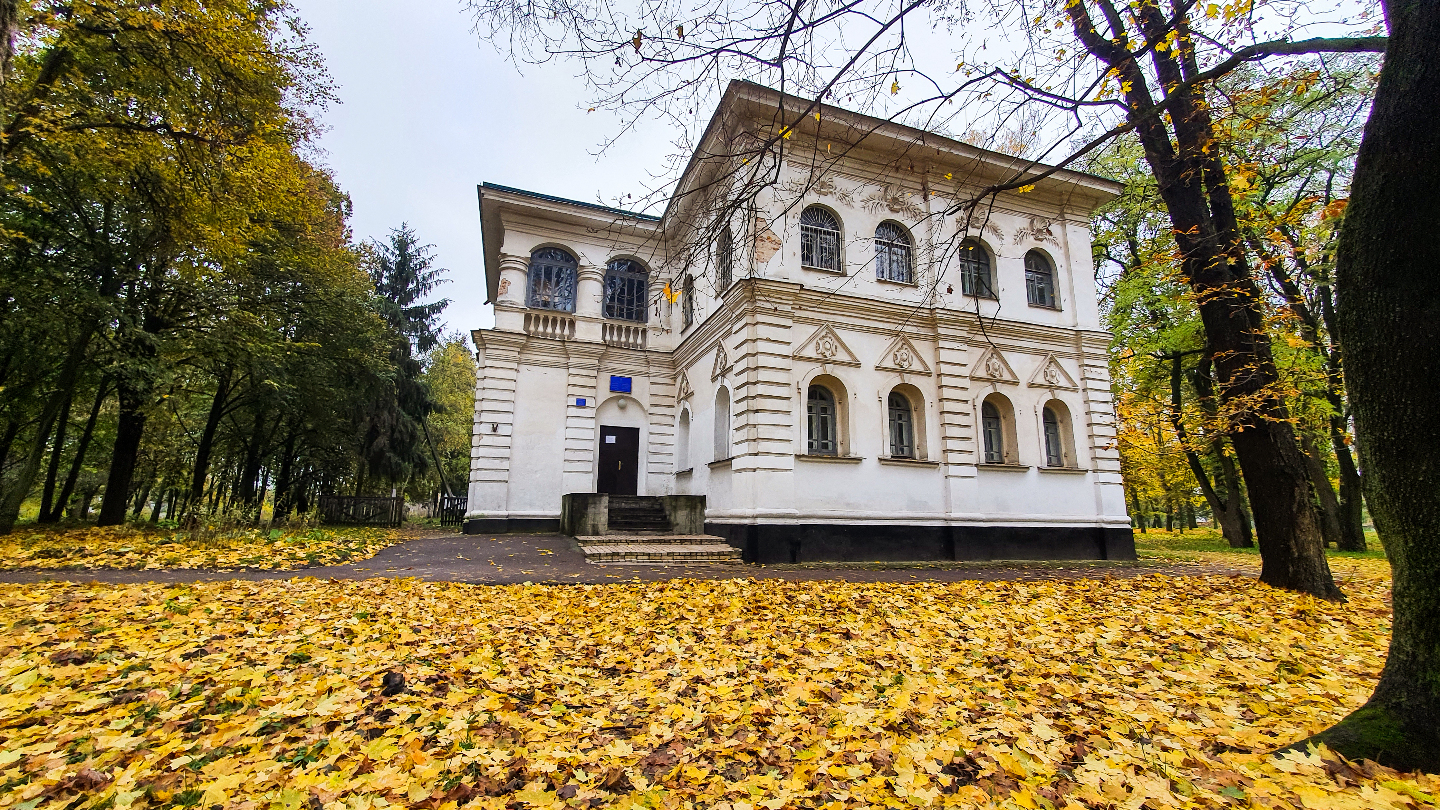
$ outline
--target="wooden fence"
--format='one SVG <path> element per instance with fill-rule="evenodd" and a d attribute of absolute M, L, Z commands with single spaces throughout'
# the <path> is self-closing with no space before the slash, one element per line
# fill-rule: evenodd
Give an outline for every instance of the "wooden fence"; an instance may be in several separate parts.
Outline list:
<path fill-rule="evenodd" d="M 373 526 L 394 528 L 402 525 L 406 512 L 404 497 L 373 497 L 322 495 L 319 499 L 318 506 L 322 522 L 328 524 Z"/>
<path fill-rule="evenodd" d="M 437 493 L 433 515 L 439 517 L 440 527 L 462 527 L 467 507 L 468 496 L 451 496 Z"/>

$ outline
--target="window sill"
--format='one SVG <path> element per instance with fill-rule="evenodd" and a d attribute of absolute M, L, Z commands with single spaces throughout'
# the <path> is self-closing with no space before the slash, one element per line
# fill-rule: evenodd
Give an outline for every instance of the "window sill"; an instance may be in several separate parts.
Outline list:
<path fill-rule="evenodd" d="M 1059 305 L 1050 305 L 1038 304 L 1030 302 L 1027 302 L 1028 307 L 1040 309 L 1044 309 L 1057 312 L 1063 311 Z"/>
<path fill-rule="evenodd" d="M 901 281 L 897 281 L 877 277 L 876 281 L 883 284 L 887 284 L 896 286 L 914 288 L 918 287 L 918 282 L 914 281 L 905 282 Z"/>
<path fill-rule="evenodd" d="M 834 275 L 841 275 L 845 274 L 845 270 L 819 267 L 804 265 L 800 266 L 804 270 L 826 273 Z"/>
<path fill-rule="evenodd" d="M 1038 468 L 1041 472 L 1048 473 L 1071 474 L 1085 474 L 1091 471 L 1084 468 L 1078 467 L 1058 467 L 1042 466 Z"/>
<path fill-rule="evenodd" d="M 694 471 L 693 468 L 688 468 L 674 472 L 674 475 L 678 477 L 681 476 L 687 476 L 692 475 Z"/>
<path fill-rule="evenodd" d="M 906 458 L 886 457 L 882 457 L 878 459 L 880 463 L 884 465 L 907 466 L 932 468 L 940 465 L 939 461 Z"/>
<path fill-rule="evenodd" d="M 734 457 L 726 457 L 728 458 L 718 460 L 711 462 L 706 465 L 711 469 L 726 468 L 731 466 Z"/>
<path fill-rule="evenodd" d="M 1031 465 L 1004 463 L 981 463 L 977 465 L 979 469 L 986 469 L 1000 471 L 1018 471 L 1023 472 L 1031 469 Z"/>
<path fill-rule="evenodd" d="M 795 454 L 795 459 L 800 460 L 821 462 L 828 463 L 845 463 L 856 464 L 863 461 L 865 457 L 833 455 L 811 454 Z"/>

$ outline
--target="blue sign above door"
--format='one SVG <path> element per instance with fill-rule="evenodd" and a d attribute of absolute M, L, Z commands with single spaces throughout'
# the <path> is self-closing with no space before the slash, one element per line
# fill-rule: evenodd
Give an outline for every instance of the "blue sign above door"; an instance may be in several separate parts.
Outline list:
<path fill-rule="evenodd" d="M 610 391 L 620 393 L 632 393 L 632 377 L 616 376 L 612 375 L 610 378 Z"/>

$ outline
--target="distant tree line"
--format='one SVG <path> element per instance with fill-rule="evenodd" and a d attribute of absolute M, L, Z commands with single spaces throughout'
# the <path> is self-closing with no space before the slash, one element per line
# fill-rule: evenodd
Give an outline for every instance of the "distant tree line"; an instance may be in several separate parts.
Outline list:
<path fill-rule="evenodd" d="M 308 509 L 322 492 L 389 492 L 402 487 L 421 497 L 438 486 L 437 466 L 456 455 L 453 426 L 426 437 L 426 424 L 444 408 L 468 411 L 447 374 L 465 376 L 463 337 L 442 340 L 435 330 L 445 301 L 422 303 L 440 279 L 428 249 L 404 226 L 384 244 L 355 244 L 347 226 L 351 202 L 328 174 L 308 160 L 317 128 L 308 113 L 331 100 L 330 78 L 287 3 L 261 0 L 161 4 L 114 0 L 80 4 L 23 0 L 0 15 L 6 49 L 0 99 L 0 516 L 0 532 L 9 531 L 24 512 L 42 523 L 92 516 L 104 526 L 136 518 L 185 520 L 226 512 L 256 521 L 268 499 L 277 518 Z"/>

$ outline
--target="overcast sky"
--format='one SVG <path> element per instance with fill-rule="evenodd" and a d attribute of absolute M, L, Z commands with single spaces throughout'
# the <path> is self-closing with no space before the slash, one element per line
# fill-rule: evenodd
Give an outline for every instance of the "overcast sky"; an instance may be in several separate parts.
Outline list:
<path fill-rule="evenodd" d="M 409 222 L 421 239 L 436 246 L 437 265 L 448 269 L 451 281 L 440 292 L 454 301 L 444 314 L 449 328 L 465 331 L 491 326 L 494 317 L 486 301 L 476 185 L 491 182 L 587 201 L 638 191 L 645 172 L 662 170 L 662 157 L 670 151 L 669 138 L 657 126 L 625 137 L 618 148 L 597 159 L 593 154 L 602 140 L 616 131 L 614 120 L 584 112 L 585 91 L 569 65 L 528 66 L 523 74 L 474 33 L 457 0 L 418 0 L 398 5 L 392 0 L 294 0 L 337 83 L 340 102 L 322 117 L 328 128 L 321 141 L 325 161 L 354 202 L 352 225 L 357 240 L 382 237 L 402 222 Z"/>

